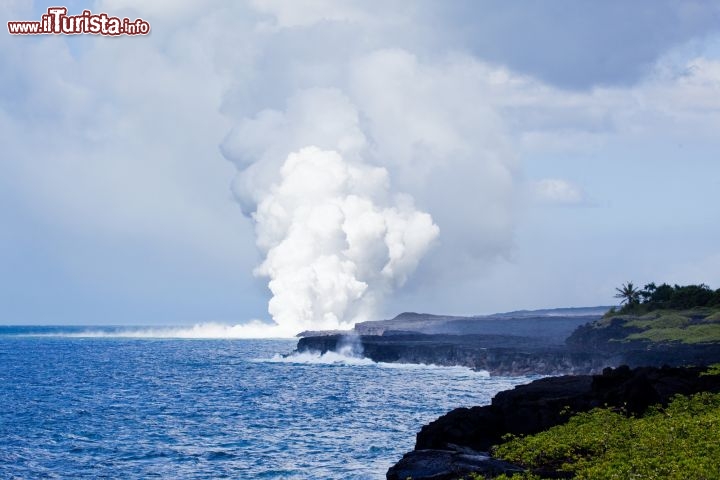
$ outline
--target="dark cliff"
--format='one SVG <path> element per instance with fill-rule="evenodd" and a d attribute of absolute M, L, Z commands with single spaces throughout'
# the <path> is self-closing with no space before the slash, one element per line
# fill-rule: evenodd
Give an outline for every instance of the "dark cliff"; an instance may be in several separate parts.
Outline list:
<path fill-rule="evenodd" d="M 566 340 L 567 347 L 572 350 L 580 350 L 606 357 L 610 360 L 609 366 L 624 364 L 632 367 L 641 366 L 660 366 L 707 365 L 720 362 L 720 342 L 710 335 L 694 339 L 692 343 L 680 340 L 685 329 L 675 327 L 684 318 L 676 314 L 664 314 L 653 318 L 629 316 L 607 318 L 580 326 Z M 679 339 L 668 339 L 668 334 L 662 332 L 673 332 Z M 669 326 L 667 320 L 671 315 L 674 323 Z M 711 322 L 703 321 L 705 327 L 710 326 Z M 660 340 L 653 340 L 653 336 L 659 336 Z"/>
<path fill-rule="evenodd" d="M 436 335 L 410 334 L 405 333 L 355 337 L 355 342 L 362 347 L 362 355 L 377 362 L 414 363 L 448 366 L 458 365 L 489 372 L 493 375 L 557 374 L 574 373 L 584 373 L 601 370 L 608 362 L 605 356 L 577 349 L 573 351 L 562 346 L 549 344 L 537 339 L 507 335 Z M 340 335 L 330 335 L 318 337 L 306 337 L 298 340 L 297 351 L 314 351 L 322 353 L 339 350 L 348 343 L 347 337 Z"/>
<path fill-rule="evenodd" d="M 610 307 L 592 307 L 588 308 L 572 308 L 545 310 L 508 312 L 490 315 L 465 317 L 461 316 L 437 315 L 422 313 L 404 312 L 391 319 L 357 323 L 354 328 L 354 332 L 360 335 L 382 335 L 390 331 L 404 331 L 429 334 L 470 335 L 509 335 L 529 337 L 548 343 L 561 344 L 579 326 L 601 318 L 603 314 Z"/>
<path fill-rule="evenodd" d="M 541 379 L 498 394 L 488 406 L 456 409 L 423 427 L 417 435 L 415 451 L 406 454 L 400 462 L 388 471 L 387 479 L 405 479 L 409 475 L 415 479 L 430 478 L 457 478 L 464 473 L 486 468 L 485 463 L 490 459 L 481 453 L 502 442 L 502 436 L 508 433 L 519 435 L 536 433 L 565 422 L 571 414 L 605 406 L 620 408 L 629 415 L 640 415 L 650 406 L 658 404 L 666 405 L 677 394 L 688 395 L 703 391 L 720 392 L 720 376 L 701 375 L 706 368 L 645 367 L 634 369 L 625 366 L 615 369 L 607 369 L 600 375 L 565 376 Z M 451 459 L 459 457 L 466 460 L 463 464 L 447 462 L 443 465 L 435 461 L 430 469 L 428 459 L 444 458 Z M 467 461 L 468 455 L 476 460 L 472 465 Z M 513 466 L 505 465 L 506 471 L 512 471 Z"/>
<path fill-rule="evenodd" d="M 720 362 L 720 341 L 693 338 L 693 343 L 676 340 L 655 341 L 651 339 L 657 330 L 665 336 L 669 332 L 681 337 L 686 331 L 676 327 L 679 321 L 677 315 L 664 314 L 654 317 L 597 318 L 593 321 L 579 326 L 561 343 L 553 336 L 567 328 L 569 320 L 565 319 L 561 330 L 551 319 L 528 316 L 487 319 L 473 321 L 474 329 L 483 329 L 486 333 L 444 334 L 425 334 L 414 332 L 385 330 L 382 335 L 363 335 L 351 337 L 363 355 L 377 362 L 393 362 L 464 366 L 478 370 L 485 370 L 494 375 L 514 375 L 537 374 L 546 375 L 599 373 L 604 367 L 621 365 L 638 366 L 662 366 L 705 365 Z M 324 352 L 337 350 L 351 338 L 336 334 L 300 338 L 296 350 Z M 446 327 L 458 321 L 455 317 L 440 317 L 421 314 L 402 314 L 401 326 L 428 329 L 428 322 L 439 322 Z M 546 336 L 508 334 L 508 332 L 533 332 L 541 328 L 547 322 L 554 335 Z M 715 327 L 706 319 L 702 319 L 701 328 Z M 487 333 L 492 331 L 507 332 L 500 334 Z M 673 328 L 655 328 L 659 325 Z M 692 323 L 686 328 L 695 328 Z M 386 329 L 391 324 L 383 324 Z"/>

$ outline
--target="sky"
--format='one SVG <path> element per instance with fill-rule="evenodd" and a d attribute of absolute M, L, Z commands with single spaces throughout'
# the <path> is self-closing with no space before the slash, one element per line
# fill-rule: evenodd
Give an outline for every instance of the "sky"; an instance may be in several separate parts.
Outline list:
<path fill-rule="evenodd" d="M 312 262 L 335 246 L 336 231 L 297 219 L 285 226 L 283 216 L 302 212 L 307 199 L 341 201 L 347 218 L 353 198 L 369 199 L 363 206 L 381 226 L 377 231 L 357 220 L 358 252 L 343 251 L 338 268 L 351 277 L 341 292 L 365 296 L 362 304 L 327 306 L 342 322 L 360 318 L 388 318 L 404 311 L 467 315 L 524 309 L 614 304 L 614 288 L 625 282 L 705 283 L 720 289 L 720 3 L 701 1 L 487 1 L 183 0 L 67 1 L 69 13 L 91 12 L 145 19 L 152 27 L 148 36 L 0 36 L 0 324 L 188 325 L 212 322 L 235 324 L 293 314 L 303 290 L 286 290 L 296 282 L 298 241 L 327 234 L 328 245 L 310 241 Z M 36 20 L 55 2 L 2 0 L 1 21 Z M 324 190 L 325 167 L 335 161 L 340 190 Z M 313 288 L 312 309 L 340 286 Z"/>

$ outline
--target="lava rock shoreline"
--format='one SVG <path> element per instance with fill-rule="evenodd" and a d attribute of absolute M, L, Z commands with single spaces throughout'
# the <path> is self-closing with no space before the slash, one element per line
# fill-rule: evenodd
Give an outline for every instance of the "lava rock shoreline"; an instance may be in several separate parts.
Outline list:
<path fill-rule="evenodd" d="M 476 370 L 483 370 L 492 375 L 515 376 L 533 374 L 541 375 L 594 374 L 601 372 L 604 367 L 626 365 L 631 367 L 646 366 L 664 366 L 701 365 L 720 362 L 720 345 L 654 344 L 647 342 L 631 342 L 621 345 L 584 338 L 582 342 L 571 336 L 566 345 L 550 344 L 528 337 L 508 335 L 458 335 L 403 333 L 390 332 L 383 335 L 369 335 L 351 336 L 336 334 L 300 338 L 295 351 L 324 353 L 342 350 L 350 345 L 356 353 L 377 362 L 429 364 L 444 366 L 463 366 Z"/>
<path fill-rule="evenodd" d="M 300 338 L 295 351 L 321 353 L 341 351 L 349 345 L 355 345 L 355 353 L 376 362 L 424 364 L 443 366 L 463 366 L 479 371 L 487 371 L 491 375 L 514 376 L 534 374 L 544 375 L 577 374 L 600 371 L 609 362 L 605 355 L 574 349 L 569 349 L 561 345 L 547 345 L 530 338 L 505 335 L 441 335 L 408 333 L 401 334 L 357 336 L 350 340 L 344 335 L 332 335 Z"/>
<path fill-rule="evenodd" d="M 387 471 L 387 479 L 392 480 L 455 479 L 472 472 L 479 472 L 493 477 L 502 473 L 510 474 L 523 470 L 519 467 L 493 458 L 487 453 L 493 445 L 501 444 L 504 434 L 526 435 L 536 433 L 566 422 L 571 414 L 588 411 L 597 407 L 611 407 L 623 409 L 628 415 L 641 415 L 649 407 L 657 404 L 666 405 L 676 394 L 689 395 L 700 392 L 720 392 L 720 375 L 702 375 L 706 368 L 643 367 L 632 369 L 627 366 L 616 368 L 606 368 L 601 375 L 573 375 L 545 378 L 496 394 L 490 405 L 455 409 L 423 427 L 417 435 L 415 450 L 404 455 L 402 459 Z M 560 472 L 535 472 L 552 477 Z"/>
<path fill-rule="evenodd" d="M 703 391 L 720 392 L 720 376 L 701 376 L 709 364 L 720 363 L 720 343 L 709 341 L 704 343 L 656 342 L 628 337 L 634 330 L 621 319 L 612 318 L 601 323 L 596 321 L 579 326 L 558 342 L 560 327 L 551 335 L 532 337 L 528 320 L 514 319 L 518 328 L 508 331 L 521 334 L 466 333 L 453 334 L 390 330 L 392 322 L 366 330 L 382 332 L 372 335 L 332 333 L 307 336 L 299 339 L 296 352 L 343 352 L 381 362 L 428 364 L 443 366 L 463 366 L 486 371 L 491 375 L 553 375 L 496 395 L 490 405 L 455 409 L 422 428 L 417 435 L 415 448 L 386 472 L 388 480 L 456 480 L 474 471 L 491 479 L 503 473 L 511 475 L 523 469 L 493 457 L 488 452 L 492 446 L 501 443 L 505 434 L 523 435 L 536 433 L 566 422 L 572 414 L 605 406 L 623 409 L 629 414 L 640 415 L 651 405 L 666 404 L 677 394 L 688 395 Z M 430 323 L 426 315 L 404 314 L 406 323 L 419 322 Z M 533 472 L 544 478 L 568 478 L 566 472 Z M 454 324 L 443 317 L 446 327 Z"/>

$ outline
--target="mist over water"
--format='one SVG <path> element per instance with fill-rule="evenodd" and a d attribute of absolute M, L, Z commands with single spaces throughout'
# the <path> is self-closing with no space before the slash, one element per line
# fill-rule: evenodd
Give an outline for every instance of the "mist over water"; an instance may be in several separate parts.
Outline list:
<path fill-rule="evenodd" d="M 17 334 L 33 328 L 0 328 L 0 403 L 0 478 L 116 478 L 120 471 L 125 478 L 190 478 L 381 479 L 388 467 L 413 447 L 416 430 L 451 408 L 487 403 L 494 393 L 530 379 L 491 377 L 462 368 L 425 367 L 416 365 L 376 364 L 352 357 L 280 356 L 294 349 L 293 340 L 212 340 L 32 337 Z"/>
<path fill-rule="evenodd" d="M 283 334 L 273 325 L 256 320 L 243 324 L 232 325 L 219 323 L 210 323 L 196 324 L 192 326 L 158 326 L 154 327 L 110 326 L 76 326 L 20 327 L 0 327 L 0 331 L 7 335 L 79 338 L 126 338 L 149 339 L 241 339 L 282 338 L 291 337 L 291 335 Z"/>

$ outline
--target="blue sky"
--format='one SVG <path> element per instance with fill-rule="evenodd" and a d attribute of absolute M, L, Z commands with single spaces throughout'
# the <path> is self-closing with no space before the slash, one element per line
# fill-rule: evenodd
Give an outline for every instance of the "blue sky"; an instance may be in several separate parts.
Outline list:
<path fill-rule="evenodd" d="M 182 324 L 268 320 L 268 279 L 253 273 L 268 251 L 257 246 L 256 223 L 248 216 L 279 181 L 279 166 L 288 154 L 310 144 L 329 149 L 356 139 L 361 164 L 384 168 L 389 186 L 384 195 L 408 194 L 418 211 L 430 214 L 440 233 L 405 280 L 386 288 L 372 315 L 385 318 L 407 310 L 468 315 L 518 309 L 612 304 L 614 287 L 625 281 L 720 284 L 720 5 L 702 1 L 519 1 L 381 2 L 324 0 L 221 2 L 117 0 L 67 3 L 70 14 L 83 9 L 148 20 L 153 28 L 149 37 L 0 37 L 0 324 Z M 0 6 L 1 21 L 37 19 L 52 2 L 9 1 Z"/>

